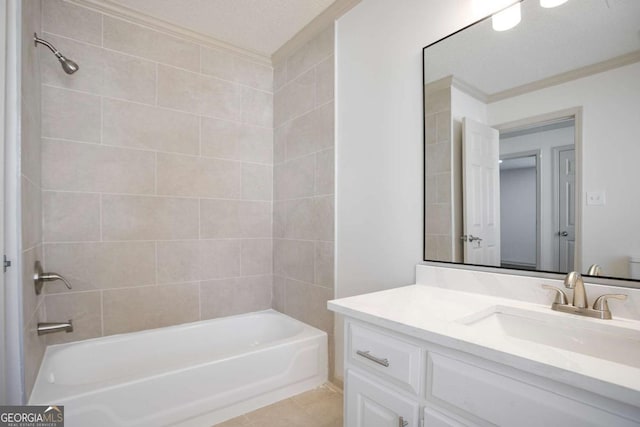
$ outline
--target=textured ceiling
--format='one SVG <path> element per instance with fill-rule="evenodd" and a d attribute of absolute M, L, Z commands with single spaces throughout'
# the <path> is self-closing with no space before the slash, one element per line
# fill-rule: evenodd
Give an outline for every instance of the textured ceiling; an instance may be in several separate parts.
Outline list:
<path fill-rule="evenodd" d="M 522 4 L 522 20 L 518 26 L 505 32 L 492 31 L 490 19 L 426 48 L 425 53 L 425 81 L 429 82 L 452 75 L 489 95 L 613 58 L 632 52 L 640 50 L 640 0 L 570 0 L 562 6 L 551 9 L 540 8 L 538 0 L 525 0 Z"/>
<path fill-rule="evenodd" d="M 266 56 L 270 56 L 310 22 L 334 2 L 334 0 L 110 0 L 113 3 L 207 36 Z"/>

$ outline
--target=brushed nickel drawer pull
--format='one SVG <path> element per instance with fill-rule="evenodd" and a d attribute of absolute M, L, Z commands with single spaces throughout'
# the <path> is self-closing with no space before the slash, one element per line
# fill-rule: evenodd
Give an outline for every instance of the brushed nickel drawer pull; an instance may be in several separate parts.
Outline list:
<path fill-rule="evenodd" d="M 389 367 L 389 362 L 387 358 L 382 359 L 374 356 L 370 354 L 370 351 L 364 351 L 358 350 L 356 351 L 357 355 L 361 356 L 385 367 Z"/>

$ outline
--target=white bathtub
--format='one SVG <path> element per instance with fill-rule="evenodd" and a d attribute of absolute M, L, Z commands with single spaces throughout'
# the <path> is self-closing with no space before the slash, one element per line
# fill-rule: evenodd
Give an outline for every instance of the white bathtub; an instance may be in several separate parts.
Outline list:
<path fill-rule="evenodd" d="M 272 310 L 84 341 L 47 347 L 29 404 L 64 404 L 66 426 L 162 426 L 166 425 L 209 426 L 320 385 L 327 380 L 327 337 L 326 333 Z"/>

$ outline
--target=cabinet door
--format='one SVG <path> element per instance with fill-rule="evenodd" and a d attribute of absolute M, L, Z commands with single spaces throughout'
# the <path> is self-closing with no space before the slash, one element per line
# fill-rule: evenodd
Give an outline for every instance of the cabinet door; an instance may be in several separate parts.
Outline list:
<path fill-rule="evenodd" d="M 419 406 L 417 402 L 393 390 L 381 380 L 374 380 L 361 373 L 348 370 L 346 384 L 346 404 L 345 425 L 351 427 L 419 427 Z"/>

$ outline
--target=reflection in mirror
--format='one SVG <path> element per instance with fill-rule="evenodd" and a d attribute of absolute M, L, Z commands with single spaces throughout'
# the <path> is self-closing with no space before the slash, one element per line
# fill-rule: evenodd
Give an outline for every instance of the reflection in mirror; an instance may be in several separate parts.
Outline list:
<path fill-rule="evenodd" d="M 488 18 L 424 48 L 425 190 L 425 260 L 561 273 L 576 270 L 587 274 L 596 263 L 602 276 L 640 281 L 640 159 L 640 0 L 571 0 L 553 9 L 542 8 L 537 0 L 525 0 L 521 3 L 522 17 L 520 24 L 504 32 L 494 31 Z"/>

